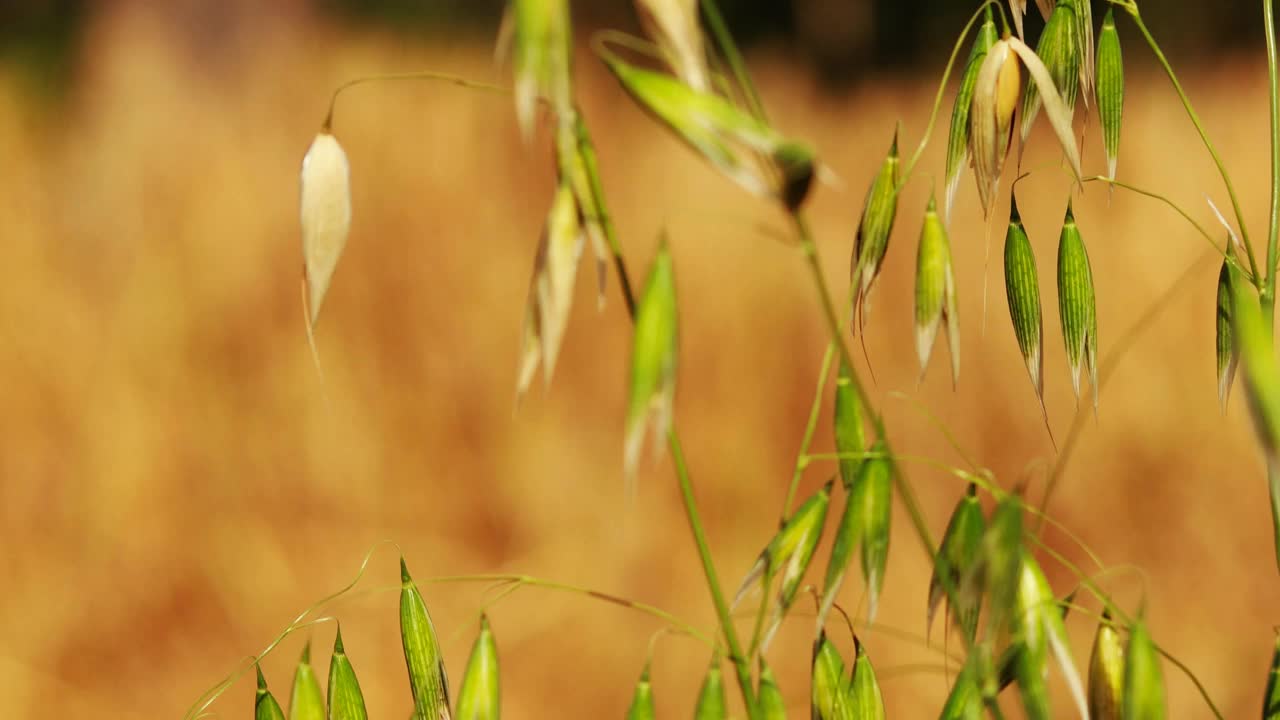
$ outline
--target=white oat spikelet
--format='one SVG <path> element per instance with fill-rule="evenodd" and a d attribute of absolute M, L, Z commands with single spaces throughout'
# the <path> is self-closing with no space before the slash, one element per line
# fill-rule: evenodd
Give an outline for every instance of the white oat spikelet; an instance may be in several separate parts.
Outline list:
<path fill-rule="evenodd" d="M 314 328 L 334 271 L 347 242 L 351 223 L 350 171 L 347 155 L 332 134 L 326 129 L 318 134 L 306 154 L 302 163 L 300 214 L 305 279 L 307 288 L 308 318 L 310 326 Z"/>

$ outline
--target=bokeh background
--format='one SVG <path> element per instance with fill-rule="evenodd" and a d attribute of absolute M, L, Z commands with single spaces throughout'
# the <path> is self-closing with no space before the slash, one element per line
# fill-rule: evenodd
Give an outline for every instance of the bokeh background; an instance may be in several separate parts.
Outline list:
<path fill-rule="evenodd" d="M 317 333 L 327 384 L 313 371 L 300 310 L 296 174 L 336 84 L 362 74 L 427 68 L 505 84 L 492 56 L 499 1 L 15 1 L 0 3 L 0 689 L 8 717 L 178 718 L 199 695 L 268 644 L 301 610 L 350 581 L 371 548 L 377 548 L 358 591 L 333 605 L 374 717 L 403 717 L 410 709 L 396 629 L 396 544 L 418 577 L 522 572 L 654 603 L 707 630 L 714 622 L 667 460 L 645 462 L 635 498 L 625 496 L 620 466 L 629 330 L 614 280 L 602 312 L 585 269 L 556 380 L 512 410 L 525 287 L 554 176 L 545 132 L 524 146 L 508 99 L 439 84 L 370 85 L 343 96 L 335 128 L 353 163 L 354 229 Z M 1279 597 L 1262 469 L 1240 397 L 1222 414 L 1215 395 L 1212 319 L 1217 266 L 1205 240 L 1156 201 L 1091 185 L 1075 204 L 1097 277 L 1103 362 L 1125 347 L 1050 511 L 1113 569 L 1100 582 L 1133 612 L 1143 603 L 1157 640 L 1195 669 L 1228 718 L 1254 716 L 1263 695 Z M 715 175 L 628 102 L 582 44 L 578 92 L 596 136 L 609 196 L 633 269 L 644 270 L 662 227 L 671 231 L 684 323 L 678 416 L 722 582 L 736 585 L 775 526 L 812 394 L 825 336 L 799 252 L 771 235 L 785 220 Z M 726 2 L 778 126 L 813 141 L 842 182 L 819 187 L 810 207 L 831 282 L 842 289 L 863 194 L 898 122 L 915 148 L 965 3 Z M 941 176 L 949 98 L 930 147 L 904 196 L 866 339 L 878 399 L 900 452 L 964 463 L 921 406 L 938 416 L 970 458 L 1038 498 L 1054 453 L 1007 321 L 1001 279 L 1001 221 L 985 226 L 968 177 L 951 228 L 961 295 L 962 377 L 953 390 L 940 343 L 930 373 L 919 383 L 910 321 L 914 246 L 929 188 Z M 529 588 L 489 608 L 503 656 L 505 709 L 510 718 L 621 716 L 658 622 L 584 597 Z M 1147 11 L 1234 176 L 1256 239 L 1264 234 L 1268 176 L 1266 89 L 1258 9 L 1251 4 L 1163 2 Z M 1205 195 L 1227 204 L 1211 162 L 1132 27 L 1121 22 L 1129 82 L 1120 177 L 1167 194 L 1212 228 Z M 862 629 L 895 718 L 934 717 L 947 689 L 941 651 L 922 646 L 927 561 L 898 512 L 880 628 Z M 1059 334 L 1052 267 L 1068 186 L 1047 127 L 1037 129 L 1026 157 L 1019 201 L 1042 269 L 1048 418 L 1060 443 L 1076 412 Z M 424 586 L 456 683 L 486 597 L 483 584 Z M 653 670 L 661 715 L 689 713 L 708 653 L 694 641 L 669 636 L 656 642 Z M 770 655 L 796 717 L 806 713 L 809 622 L 786 626 Z M 907 466 L 936 536 L 964 486 L 956 478 L 922 463 Z M 626 2 L 576 3 L 580 29 L 636 26 Z M 1207 717 L 1190 681 L 1165 665 L 1172 717 Z M 285 696 L 303 633 L 263 661 L 274 690 Z M 248 716 L 254 690 L 246 675 L 211 708 L 222 717 Z M 1086 572 L 1099 572 L 1075 538 L 1051 529 L 1046 541 Z M 1085 670 L 1093 626 L 1084 612 L 1069 623 L 1079 668 Z M 1074 586 L 1073 574 L 1047 556 L 1041 559 L 1059 593 Z M 1084 150 L 1090 173 L 1103 168 L 1094 116 Z M 332 624 L 311 631 L 323 673 Z M 816 464 L 804 477 L 803 492 L 815 490 L 834 468 Z M 815 446 L 830 447 L 828 407 Z M 843 600 L 856 608 L 860 586 L 852 581 Z"/>

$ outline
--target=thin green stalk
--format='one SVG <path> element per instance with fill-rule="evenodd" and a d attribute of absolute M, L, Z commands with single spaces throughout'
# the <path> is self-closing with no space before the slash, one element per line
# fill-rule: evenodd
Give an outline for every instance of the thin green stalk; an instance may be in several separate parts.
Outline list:
<path fill-rule="evenodd" d="M 1263 0 L 1263 8 L 1269 84 L 1269 96 L 1271 171 L 1269 226 L 1267 252 L 1267 267 L 1260 299 L 1268 331 L 1273 328 L 1274 315 L 1277 253 L 1277 235 L 1280 230 L 1280 95 L 1278 91 L 1277 58 L 1273 0 Z M 1277 561 L 1280 562 L 1280 517 L 1277 517 L 1276 531 L 1278 535 L 1277 548 Z"/>
<path fill-rule="evenodd" d="M 805 460 L 815 434 L 820 415 L 821 408 L 831 364 L 835 353 L 834 344 L 829 344 L 821 364 L 817 386 L 791 480 L 784 500 L 781 521 L 785 522 L 790 513 L 790 509 L 807 463 Z"/>
<path fill-rule="evenodd" d="M 999 0 L 986 0 L 977 9 L 963 28 L 954 45 L 937 90 L 932 110 L 924 133 L 916 149 L 910 159 L 903 167 L 900 181 L 895 189 L 895 193 L 900 192 L 909 180 L 912 172 L 926 148 L 935 125 L 950 76 L 967 36 L 988 5 L 1000 6 Z"/>
<path fill-rule="evenodd" d="M 1217 253 L 1225 258 L 1227 257 L 1227 251 L 1225 247 L 1219 247 L 1207 230 L 1185 210 L 1166 196 L 1120 181 L 1113 180 L 1104 176 L 1095 176 L 1083 179 L 1083 182 L 1102 182 L 1112 186 L 1121 188 L 1149 198 L 1163 202 L 1194 227 L 1199 234 L 1212 246 Z M 1255 282 L 1251 276 L 1249 282 Z"/>
<path fill-rule="evenodd" d="M 767 121 L 767 116 L 756 87 L 753 82 L 742 57 L 715 0 L 701 0 L 700 5 L 709 29 L 745 97 L 752 115 L 762 121 Z"/>
<path fill-rule="evenodd" d="M 1280 564 L 1280 467 L 1276 462 L 1268 460 L 1268 479 L 1269 493 L 1273 522 L 1273 536 L 1276 552 L 1277 563 Z"/>
<path fill-rule="evenodd" d="M 1169 78 L 1184 108 L 1197 131 L 1203 144 L 1213 159 L 1222 178 L 1232 204 L 1241 237 L 1246 249 L 1252 275 L 1259 283 L 1261 278 L 1240 202 L 1224 163 L 1214 146 L 1175 73 L 1161 49 L 1141 18 L 1137 5 L 1133 3 L 1115 3 L 1126 9 L 1142 34 Z"/>
<path fill-rule="evenodd" d="M 510 94 L 509 90 L 504 87 L 488 83 L 472 81 L 462 77 L 449 74 L 430 71 L 415 71 L 413 72 L 382 74 L 357 78 L 346 82 L 336 88 L 332 94 L 329 106 L 322 128 L 326 132 L 331 132 L 336 104 L 339 97 L 344 91 L 356 86 L 374 82 L 390 81 L 421 80 L 440 81 L 472 89 L 477 89 L 500 94 Z"/>

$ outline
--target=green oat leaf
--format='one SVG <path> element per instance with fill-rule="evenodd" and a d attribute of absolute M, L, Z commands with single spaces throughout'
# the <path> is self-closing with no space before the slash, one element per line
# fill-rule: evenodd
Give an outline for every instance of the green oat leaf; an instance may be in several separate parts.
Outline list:
<path fill-rule="evenodd" d="M 713 659 L 704 680 L 699 693 L 694 715 L 694 720 L 724 720 L 727 716 L 727 700 L 720 665 L 720 658 L 718 653 Z"/>
<path fill-rule="evenodd" d="M 303 650 L 295 670 L 289 705 L 289 720 L 324 720 L 326 715 L 324 695 L 310 661 L 310 652 L 311 644 L 309 639 Z"/>
<path fill-rule="evenodd" d="M 479 634 L 474 642 L 459 691 L 455 716 L 456 720 L 499 720 L 501 712 L 500 669 L 496 641 L 487 617 L 482 614 Z"/>
<path fill-rule="evenodd" d="M 278 703 L 270 692 L 260 666 L 255 665 L 257 676 L 257 686 L 255 698 L 255 720 L 285 720 L 285 716 Z"/>
<path fill-rule="evenodd" d="M 991 8 L 988 4 L 985 13 L 984 22 L 979 28 L 963 73 L 953 108 L 948 139 L 943 214 L 944 222 L 948 224 L 962 173 L 969 160 L 970 152 L 970 116 L 978 74 L 987 53 L 998 37 Z"/>
<path fill-rule="evenodd" d="M 1139 619 L 1132 628 L 1126 652 L 1123 713 L 1124 720 L 1163 720 L 1166 716 L 1165 696 L 1160 657 L 1143 620 Z"/>
<path fill-rule="evenodd" d="M 918 247 L 915 293 L 915 329 L 917 352 L 923 379 L 940 325 L 946 324 L 952 368 L 953 385 L 958 382 L 959 366 L 959 330 L 956 309 L 956 293 L 949 240 L 944 226 L 937 214 L 935 200 L 931 194 L 925 214 Z"/>
<path fill-rule="evenodd" d="M 638 303 L 636 313 L 625 436 L 624 467 L 629 494 L 633 493 L 633 484 L 647 425 L 652 418 L 654 449 L 660 448 L 671 426 L 676 382 L 678 331 L 676 292 L 672 259 L 665 234 L 660 240 L 657 253 Z"/>
<path fill-rule="evenodd" d="M 945 562 L 946 573 L 960 606 L 952 608 L 963 635 L 971 646 L 975 640 L 981 597 L 978 593 L 961 589 L 961 579 L 971 572 L 978 562 L 986 526 L 986 522 L 977 493 L 977 486 L 971 482 L 965 494 L 957 504 L 949 520 L 939 548 L 939 554 Z M 942 562 L 935 562 L 928 593 L 926 628 L 927 635 L 937 608 L 946 596 L 946 585 L 942 580 Z"/>
<path fill-rule="evenodd" d="M 1124 97 L 1124 74 L 1121 47 L 1112 8 L 1107 9 L 1098 39 L 1096 74 L 1096 97 L 1102 129 L 1102 136 L 1108 171 L 1108 178 L 1115 180 L 1122 124 Z"/>
<path fill-rule="evenodd" d="M 353 667 L 346 655 L 339 626 L 336 636 L 329 673 L 327 705 L 329 709 L 328 720 L 368 720 L 367 712 L 361 689 Z"/>
<path fill-rule="evenodd" d="M 1043 346 L 1042 331 L 1043 325 L 1038 276 L 1034 254 L 1017 209 L 1016 196 L 1011 199 L 1011 213 L 1004 251 L 1004 264 L 1006 291 L 1011 318 L 1020 350 L 1031 377 L 1037 396 L 1043 408 Z"/>
<path fill-rule="evenodd" d="M 1097 628 L 1091 653 L 1088 691 L 1090 720 L 1121 720 L 1122 714 L 1125 659 L 1124 646 L 1119 633 L 1112 624 L 1110 610 L 1104 609 L 1102 619 Z"/>
<path fill-rule="evenodd" d="M 884 260 L 896 216 L 898 197 L 897 191 L 900 163 L 898 147 L 898 134 L 896 129 L 890 149 L 867 193 L 863 211 L 857 230 L 851 264 L 851 281 L 854 285 L 852 310 L 853 322 L 851 326 L 855 332 L 865 327 L 866 318 L 870 308 L 870 296 Z"/>
<path fill-rule="evenodd" d="M 434 628 L 424 600 L 416 584 L 410 575 L 405 562 L 401 557 L 400 627 L 403 651 L 409 678 L 416 717 L 420 720 L 450 720 L 450 705 L 447 676 L 443 658 Z"/>
<path fill-rule="evenodd" d="M 1098 392 L 1097 364 L 1097 310 L 1094 284 L 1088 254 L 1073 214 L 1069 199 L 1058 249 L 1058 282 L 1059 308 L 1065 347 L 1072 378 L 1073 389 L 1078 401 L 1080 392 L 1080 371 L 1083 364 L 1088 366 L 1096 411 Z"/>

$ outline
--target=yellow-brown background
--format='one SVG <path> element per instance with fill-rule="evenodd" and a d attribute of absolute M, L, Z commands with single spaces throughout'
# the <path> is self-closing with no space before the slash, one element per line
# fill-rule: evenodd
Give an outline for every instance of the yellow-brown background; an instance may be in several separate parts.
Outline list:
<path fill-rule="evenodd" d="M 268 17 L 213 63 L 191 49 L 192 37 L 140 3 L 98 14 L 84 36 L 86 62 L 63 105 L 32 103 L 18 74 L 0 67 L 0 692 L 8 717 L 173 718 L 246 656 L 258 651 L 304 607 L 347 582 L 375 542 L 398 541 L 418 577 L 519 571 L 646 600 L 710 629 L 710 609 L 667 462 L 646 463 L 634 502 L 625 498 L 619 465 L 628 329 L 614 282 L 606 310 L 597 314 L 586 268 L 557 377 L 513 414 L 513 385 L 526 281 L 552 178 L 546 136 L 522 147 L 508 100 L 442 85 L 370 86 L 348 94 L 336 128 L 352 159 L 355 218 L 350 244 L 329 295 L 317 338 L 327 371 L 328 408 L 307 353 L 298 294 L 297 170 L 334 85 L 357 74 L 424 67 L 500 80 L 482 43 L 436 36 L 427 42 Z M 1155 636 L 1198 672 L 1229 718 L 1256 714 L 1272 644 L 1277 587 L 1263 477 L 1241 401 L 1223 419 L 1216 406 L 1211 343 L 1215 266 L 1203 240 L 1157 202 L 1092 186 L 1076 208 L 1097 274 L 1104 358 L 1153 303 L 1165 307 L 1115 372 L 1052 511 L 1110 564 L 1142 567 Z M 734 585 L 775 525 L 823 349 L 823 330 L 798 252 L 756 231 L 784 221 L 708 170 L 640 114 L 584 55 L 580 91 L 598 143 L 607 188 L 633 270 L 643 272 L 661 226 L 671 231 L 682 303 L 682 368 L 677 412 L 723 582 Z M 968 177 L 953 226 L 963 328 L 962 383 L 952 391 L 940 343 L 929 377 L 918 387 L 910 318 L 914 242 L 932 175 L 940 174 L 944 119 L 903 201 L 866 341 L 898 449 L 958 463 L 958 455 L 896 389 L 932 408 L 973 455 L 1009 486 L 1030 466 L 1036 493 L 1052 451 L 1007 322 L 1000 276 L 1001 223 L 995 223 L 985 337 L 982 331 L 984 228 Z M 508 717 L 618 717 L 624 710 L 655 621 L 578 597 L 528 588 L 490 610 L 503 656 Z M 888 75 L 834 96 L 816 87 L 802 66 L 766 49 L 751 58 L 780 127 L 814 141 L 847 187 L 820 187 L 811 209 L 831 280 L 841 286 L 863 192 L 899 117 L 912 148 L 927 118 L 933 79 Z M 1131 68 L 1121 176 L 1170 194 L 1208 225 L 1205 192 L 1226 206 L 1220 183 L 1161 76 Z M 1186 81 L 1236 178 L 1259 243 L 1266 205 L 1265 76 L 1259 57 L 1199 65 Z M 363 586 L 382 589 L 335 605 L 374 717 L 402 717 L 408 708 L 395 625 L 395 550 L 380 548 Z M 1059 441 L 1074 411 L 1058 330 L 1052 268 L 1067 186 L 1044 127 L 1025 163 L 1041 169 L 1021 190 L 1022 208 L 1040 262 L 1046 307 L 1047 405 Z M 946 690 L 941 672 L 893 672 L 940 656 L 874 631 L 863 636 L 881 672 L 891 717 L 932 717 Z M 925 557 L 899 512 L 881 621 L 920 634 L 927 572 Z M 688 713 L 707 653 L 692 641 L 663 639 L 653 668 L 662 715 Z M 425 588 L 456 683 L 473 631 L 481 587 L 444 584 Z M 786 628 L 771 656 L 796 715 L 804 714 L 807 621 Z M 909 469 L 937 535 L 962 483 L 918 464 Z M 1173 718 L 1206 716 L 1189 681 L 1165 667 Z M 300 635 L 263 663 L 274 688 L 285 696 Z M 247 716 L 253 689 L 245 677 L 213 707 L 224 717 Z M 1140 603 L 1143 580 L 1127 571 L 1104 583 L 1131 609 Z M 1075 618 L 1071 640 L 1083 671 L 1093 626 Z M 1197 259 L 1197 273 L 1175 298 L 1162 294 Z M 1087 556 L 1061 533 L 1048 536 L 1082 566 Z M 1056 589 L 1070 588 L 1070 574 L 1044 559 Z M 1086 142 L 1086 165 L 1101 168 L 1096 132 Z M 817 466 L 804 479 L 807 493 L 830 469 Z M 331 625 L 314 632 L 321 649 L 333 640 Z"/>

